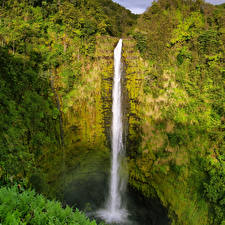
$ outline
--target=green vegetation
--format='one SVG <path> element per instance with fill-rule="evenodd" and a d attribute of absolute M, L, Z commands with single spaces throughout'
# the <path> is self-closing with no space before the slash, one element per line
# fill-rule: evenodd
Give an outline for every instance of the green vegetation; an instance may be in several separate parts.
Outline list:
<path fill-rule="evenodd" d="M 17 57 L 10 55 L 6 49 L 1 48 L 0 53 L 1 69 L 0 67 L 1 79 L 1 91 L 0 95 L 1 103 L 0 132 L 0 146 L 1 150 L 0 157 L 0 176 L 2 182 L 6 182 L 9 180 L 19 180 L 27 175 L 27 173 L 32 172 L 35 160 L 41 153 L 41 148 L 49 143 L 53 143 L 57 145 L 57 132 L 55 132 L 59 114 L 57 109 L 53 102 L 49 97 L 50 89 L 48 80 L 44 77 L 39 77 L 37 68 L 34 67 L 30 61 L 21 60 L 21 57 Z"/>
<path fill-rule="evenodd" d="M 0 223 L 6 225 L 23 225 L 27 224 L 40 225 L 60 225 L 64 224 L 77 225 L 96 225 L 96 221 L 91 221 L 87 219 L 85 215 L 81 213 L 76 209 L 75 213 L 68 205 L 64 210 L 59 202 L 46 200 L 42 195 L 38 195 L 33 191 L 26 191 L 19 188 L 21 186 L 13 186 L 12 188 L 8 188 L 4 187 L 0 189 Z"/>
<path fill-rule="evenodd" d="M 225 128 L 225 79 L 225 5 L 213 6 L 200 0 L 158 0 L 139 18 L 110 0 L 54 0 L 48 1 L 8 0 L 0 2 L 0 173 L 0 184 L 10 184 L 23 181 L 27 187 L 32 187 L 50 198 L 62 198 L 62 189 L 72 181 L 87 181 L 94 177 L 101 179 L 102 174 L 107 175 L 107 167 L 109 163 L 109 144 L 107 139 L 110 132 L 112 77 L 113 71 L 113 49 L 119 37 L 124 36 L 123 56 L 125 64 L 127 94 L 129 98 L 129 106 L 128 119 L 129 123 L 128 154 L 130 172 L 129 183 L 148 197 L 159 197 L 169 211 L 169 215 L 174 225 L 225 225 L 225 146 L 224 142 Z M 13 201 L 10 210 L 17 204 L 24 204 L 22 198 L 28 196 L 26 202 L 34 202 L 39 210 L 43 201 L 46 205 L 41 219 L 46 219 L 46 214 L 51 207 L 68 214 L 70 209 L 63 210 L 56 204 L 44 201 L 42 197 L 26 191 L 19 195 L 15 187 L 10 190 L 5 188 L 1 189 L 1 196 L 13 196 L 19 201 Z M 24 211 L 0 211 L 9 225 L 13 219 L 30 224 L 35 215 L 24 206 Z M 55 221 L 63 217 L 53 217 Z M 85 218 L 76 213 L 79 219 Z"/>
<path fill-rule="evenodd" d="M 66 0 L 56 1 L 22 1 L 10 0 L 1 2 L 0 11 L 0 74 L 0 81 L 1 87 L 0 96 L 1 100 L 0 135 L 0 146 L 1 150 L 0 165 L 0 172 L 1 184 L 18 180 L 30 180 L 40 186 L 41 181 L 39 175 L 45 170 L 49 170 L 49 165 L 45 164 L 53 154 L 54 162 L 60 163 L 67 153 L 61 149 L 67 145 L 68 133 L 71 110 L 78 111 L 79 104 L 86 104 L 87 98 L 89 102 L 89 110 L 92 105 L 92 114 L 97 114 L 96 122 L 92 126 L 98 127 L 99 136 L 105 136 L 100 132 L 102 120 L 101 96 L 98 96 L 101 86 L 100 80 L 93 68 L 96 55 L 96 48 L 103 35 L 119 36 L 135 22 L 136 16 L 117 4 L 109 0 L 79 1 Z M 83 129 L 81 136 L 85 138 L 85 146 L 92 139 L 97 142 L 97 146 L 105 144 L 104 138 L 90 137 L 93 133 L 86 123 L 91 118 L 85 118 L 84 110 L 79 113 L 81 117 L 73 120 L 77 120 L 71 126 Z M 90 101 L 97 105 L 97 111 Z M 58 166 L 63 167 L 61 162 Z M 82 123 L 84 117 L 84 124 Z"/>
<path fill-rule="evenodd" d="M 140 52 L 145 61 L 145 65 L 140 59 L 138 64 L 142 66 L 142 84 L 136 92 L 140 94 L 135 97 L 138 120 L 140 132 L 136 137 L 140 139 L 140 133 L 142 134 L 138 150 L 130 152 L 130 183 L 147 196 L 158 195 L 165 206 L 169 207 L 169 212 L 174 224 L 207 224 L 220 225 L 225 223 L 225 181 L 224 177 L 225 169 L 225 147 L 224 143 L 225 127 L 224 123 L 225 107 L 224 77 L 225 61 L 225 31 L 225 11 L 223 6 L 213 6 L 202 1 L 160 0 L 152 5 L 138 20 L 132 35 L 136 42 L 136 47 Z M 129 73 L 137 74 L 137 70 L 131 62 L 128 66 Z M 129 87 L 131 93 L 137 88 L 134 84 Z M 132 75 L 137 77 L 141 75 Z"/>

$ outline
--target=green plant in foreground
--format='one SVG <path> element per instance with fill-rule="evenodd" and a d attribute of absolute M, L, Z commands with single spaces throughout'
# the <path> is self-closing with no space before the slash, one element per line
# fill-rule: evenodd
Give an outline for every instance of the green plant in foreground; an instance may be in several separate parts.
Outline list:
<path fill-rule="evenodd" d="M 78 211 L 78 209 L 74 212 L 72 208 L 66 206 L 66 208 L 62 208 L 61 203 L 54 201 L 50 201 L 46 199 L 41 195 L 36 194 L 34 191 L 21 190 L 16 186 L 10 188 L 2 187 L 0 190 L 0 224 L 9 225 L 25 224 L 46 225 L 61 225 L 65 224 L 84 225 L 96 225 L 96 221 L 91 221 L 87 219 L 85 215 Z"/>

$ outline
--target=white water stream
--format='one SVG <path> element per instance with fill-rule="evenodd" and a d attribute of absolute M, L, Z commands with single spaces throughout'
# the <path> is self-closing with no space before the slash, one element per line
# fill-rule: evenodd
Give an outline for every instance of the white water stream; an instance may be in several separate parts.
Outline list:
<path fill-rule="evenodd" d="M 120 39 L 114 51 L 114 72 L 113 91 L 113 95 L 112 114 L 113 112 L 111 129 L 112 131 L 112 156 L 111 169 L 110 190 L 109 195 L 107 203 L 106 208 L 98 212 L 98 215 L 102 218 L 108 223 L 122 223 L 126 221 L 128 215 L 127 211 L 125 207 L 122 203 L 122 198 L 121 200 L 122 195 L 125 191 L 126 186 L 124 183 L 125 181 L 120 177 L 121 162 L 123 155 L 124 148 L 123 143 L 123 134 L 122 113 L 122 109 L 121 94 L 122 96 L 121 87 L 121 83 L 122 65 L 121 61 L 122 47 L 122 39 Z"/>

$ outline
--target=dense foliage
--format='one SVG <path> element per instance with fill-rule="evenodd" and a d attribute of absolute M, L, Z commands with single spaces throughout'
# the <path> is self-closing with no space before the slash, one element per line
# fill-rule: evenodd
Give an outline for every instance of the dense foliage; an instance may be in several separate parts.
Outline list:
<path fill-rule="evenodd" d="M 57 126 L 58 116 L 58 111 L 49 95 L 51 93 L 48 80 L 44 77 L 39 76 L 38 68 L 29 61 L 25 60 L 20 57 L 15 57 L 9 54 L 7 49 L 3 48 L 0 48 L 0 71 L 1 77 L 0 82 L 1 86 L 0 99 L 1 112 L 0 123 L 0 171 L 1 181 L 20 179 L 27 176 L 28 173 L 32 173 L 35 160 L 41 153 L 41 149 L 46 145 L 52 143 L 57 145 L 57 133 L 55 130 Z"/>
<path fill-rule="evenodd" d="M 132 34 L 136 41 L 136 45 L 142 55 L 148 62 L 149 66 L 145 74 L 143 90 L 144 94 L 141 100 L 147 106 L 143 109 L 145 120 L 151 125 L 146 133 L 144 130 L 144 139 L 148 138 L 149 142 L 145 146 L 141 155 L 132 157 L 149 157 L 150 162 L 145 162 L 142 158 L 142 166 L 146 176 L 150 172 L 155 179 L 167 180 L 168 187 L 170 182 L 175 182 L 172 186 L 175 191 L 182 190 L 185 198 L 192 199 L 198 203 L 190 202 L 186 210 L 181 211 L 187 206 L 182 206 L 181 196 L 179 194 L 180 202 L 180 209 L 175 204 L 176 195 L 173 196 L 172 211 L 176 208 L 175 213 L 180 224 L 199 224 L 201 207 L 206 214 L 209 220 L 203 224 L 225 224 L 225 147 L 224 143 L 225 133 L 225 79 L 225 14 L 224 5 L 218 6 L 207 4 L 200 0 L 195 1 L 175 0 L 160 0 L 152 5 L 140 18 L 136 27 Z M 160 193 L 164 184 L 159 182 L 155 188 Z M 209 212 L 207 208 L 204 201 L 209 205 Z M 182 181 L 176 184 L 176 179 Z M 191 212 L 196 215 L 191 217 Z M 148 156 L 144 152 L 149 151 Z M 150 171 L 146 168 L 151 167 Z"/>
<path fill-rule="evenodd" d="M 0 164 L 0 173 L 1 183 L 31 177 L 31 174 L 38 174 L 40 169 L 37 163 L 47 155 L 46 149 L 51 152 L 63 145 L 63 113 L 66 109 L 73 89 L 81 85 L 81 77 L 85 67 L 93 60 L 96 44 L 96 38 L 103 35 L 119 36 L 134 23 L 136 17 L 121 6 L 109 0 L 85 0 L 37 1 L 25 1 L 10 0 L 1 2 L 0 9 L 0 82 L 1 86 L 0 97 L 1 112 L 0 123 L 0 147 L 1 151 Z"/>
<path fill-rule="evenodd" d="M 2 187 L 0 190 L 0 223 L 6 225 L 13 225 L 31 224 L 38 225 L 36 224 L 45 225 L 60 225 L 64 224 L 77 225 L 96 225 L 96 222 L 88 220 L 85 215 L 81 213 L 77 210 L 74 212 L 70 207 L 63 208 L 59 202 L 46 200 L 42 195 L 38 195 L 33 191 L 25 191 L 18 187 L 14 186 L 15 187 L 9 188 Z"/>

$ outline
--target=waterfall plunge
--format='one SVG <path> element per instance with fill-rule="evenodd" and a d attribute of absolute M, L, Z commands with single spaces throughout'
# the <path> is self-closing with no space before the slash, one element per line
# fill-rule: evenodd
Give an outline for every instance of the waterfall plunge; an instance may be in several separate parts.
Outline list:
<path fill-rule="evenodd" d="M 123 155 L 124 148 L 123 143 L 123 128 L 122 119 L 121 88 L 121 79 L 122 65 L 121 61 L 122 45 L 122 39 L 120 39 L 114 51 L 114 72 L 113 93 L 113 97 L 112 114 L 113 112 L 111 131 L 112 129 L 112 144 L 111 142 L 112 150 L 111 175 L 110 184 L 110 191 L 107 203 L 106 208 L 98 212 L 98 215 L 102 218 L 108 223 L 123 223 L 127 218 L 128 214 L 126 208 L 123 206 L 121 196 L 125 191 L 126 186 L 124 180 L 120 176 L 120 172 L 121 162 Z"/>

